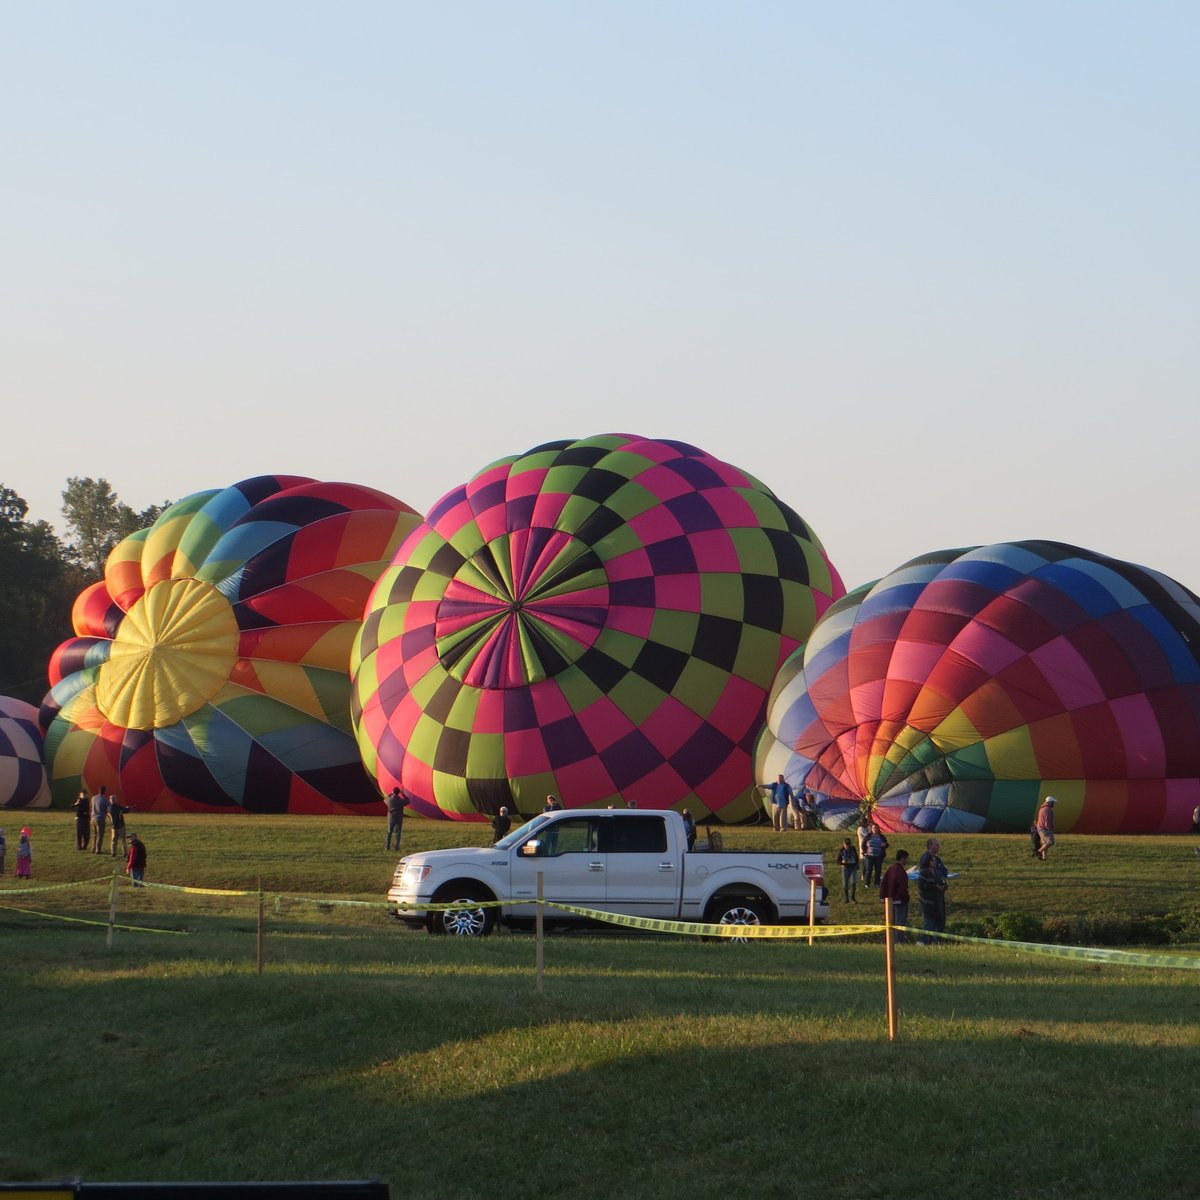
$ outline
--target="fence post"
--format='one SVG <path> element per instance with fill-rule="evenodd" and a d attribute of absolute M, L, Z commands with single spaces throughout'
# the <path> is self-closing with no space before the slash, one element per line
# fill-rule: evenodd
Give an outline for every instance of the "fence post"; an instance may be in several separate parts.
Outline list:
<path fill-rule="evenodd" d="M 262 889 L 261 876 L 258 880 L 257 942 L 256 949 L 257 974 L 261 976 L 263 972 L 264 960 L 264 899 Z"/>
<path fill-rule="evenodd" d="M 535 921 L 536 927 L 536 990 L 538 994 L 543 994 L 544 950 L 544 921 L 543 917 L 544 881 L 544 873 L 539 870 L 536 877 L 537 889 L 537 901 Z"/>
<path fill-rule="evenodd" d="M 110 907 L 106 938 L 106 947 L 111 948 L 113 944 L 116 910 L 117 910 L 118 872 L 114 869 L 113 873 L 110 894 Z"/>
<path fill-rule="evenodd" d="M 816 878 L 810 878 L 810 893 L 808 909 L 808 924 L 811 930 L 815 925 L 816 892 L 817 882 Z M 809 946 L 813 946 L 813 935 L 810 933 L 807 940 Z"/>
<path fill-rule="evenodd" d="M 898 1023 L 895 996 L 894 929 L 892 922 L 892 902 L 890 896 L 883 899 L 884 912 L 885 962 L 888 1029 L 889 1041 L 896 1041 Z"/>

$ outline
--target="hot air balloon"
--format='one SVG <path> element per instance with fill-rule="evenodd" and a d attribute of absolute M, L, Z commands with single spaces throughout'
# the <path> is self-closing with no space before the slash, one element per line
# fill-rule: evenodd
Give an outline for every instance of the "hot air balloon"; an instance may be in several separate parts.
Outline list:
<path fill-rule="evenodd" d="M 0 696 L 0 808 L 44 808 L 50 806 L 51 794 L 43 761 L 43 741 L 37 707 L 9 696 Z"/>
<path fill-rule="evenodd" d="M 349 652 L 370 590 L 420 516 L 395 498 L 368 488 L 295 476 L 261 476 L 218 490 L 200 492 L 171 506 L 151 525 L 120 542 L 107 561 L 104 580 L 83 591 L 72 616 L 77 636 L 60 646 L 51 661 L 51 690 L 43 704 L 41 718 L 55 803 L 65 807 L 80 788 L 106 786 L 140 809 L 320 813 L 376 810 L 379 798 L 361 763 L 349 721 Z"/>
<path fill-rule="evenodd" d="M 382 790 L 402 786 L 418 812 L 467 819 L 494 814 L 501 805 L 526 814 L 539 810 L 550 793 L 570 807 L 633 803 L 654 808 L 688 805 L 695 815 L 741 821 L 757 811 L 752 758 L 769 688 L 779 666 L 843 586 L 814 534 L 800 517 L 753 477 L 689 445 L 623 434 L 549 443 L 493 464 L 444 497 L 402 547 L 372 593 L 354 655 L 354 719 L 363 756 Z"/>
<path fill-rule="evenodd" d="M 937 552 L 911 561 L 830 606 L 774 691 L 768 717 L 770 732 L 803 762 L 807 782 L 837 812 L 866 802 L 881 825 L 892 830 L 1025 831 L 1045 795 L 1057 798 L 1058 829 L 1086 833 L 1145 833 L 1187 831 L 1200 792 L 1200 600 L 1187 588 L 1156 571 L 1069 545 L 1046 541 L 1023 541 Z"/>

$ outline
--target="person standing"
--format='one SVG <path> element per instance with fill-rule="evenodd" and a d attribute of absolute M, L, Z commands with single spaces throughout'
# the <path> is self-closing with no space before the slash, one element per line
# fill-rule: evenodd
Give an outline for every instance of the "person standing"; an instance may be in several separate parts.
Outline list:
<path fill-rule="evenodd" d="M 126 832 L 125 814 L 130 811 L 130 807 L 120 803 L 118 798 L 115 794 L 111 796 L 109 812 L 111 829 L 111 856 L 116 857 L 118 842 L 122 843 L 122 852 L 127 854 L 129 842 Z"/>
<path fill-rule="evenodd" d="M 75 816 L 75 830 L 77 850 L 86 852 L 89 848 L 91 829 L 91 798 L 86 789 L 81 789 L 73 805 Z"/>
<path fill-rule="evenodd" d="M 897 930 L 893 938 L 900 943 L 908 940 L 904 930 L 908 923 L 910 896 L 908 872 L 908 851 L 900 848 L 896 853 L 895 861 L 884 874 L 880 884 L 880 899 L 891 904 L 891 923 Z"/>
<path fill-rule="evenodd" d="M 409 806 L 410 801 L 398 785 L 386 796 L 384 801 L 387 809 L 388 821 L 385 849 L 392 849 L 392 839 L 395 834 L 395 849 L 400 850 L 403 823 L 405 814 L 404 810 Z"/>
<path fill-rule="evenodd" d="M 1055 811 L 1056 799 L 1052 796 L 1047 796 L 1038 811 L 1035 824 L 1039 838 L 1038 856 L 1040 860 L 1045 861 L 1050 848 L 1055 845 Z"/>
<path fill-rule="evenodd" d="M 797 832 L 807 828 L 805 821 L 802 796 L 793 789 L 789 799 L 786 817 L 786 824 Z"/>
<path fill-rule="evenodd" d="M 32 851 L 28 834 L 21 832 L 16 857 L 17 864 L 16 875 L 18 879 L 28 879 L 32 877 Z"/>
<path fill-rule="evenodd" d="M 4 828 L 0 828 L 0 876 L 4 875 L 6 854 L 7 847 Z"/>
<path fill-rule="evenodd" d="M 768 794 L 770 803 L 773 830 L 777 832 L 787 831 L 787 816 L 794 793 L 782 774 L 779 774 L 776 781 L 768 785 L 762 785 L 760 789 Z"/>
<path fill-rule="evenodd" d="M 879 886 L 882 876 L 882 868 L 889 842 L 876 824 L 872 824 L 865 845 L 867 859 L 866 884 Z"/>
<path fill-rule="evenodd" d="M 101 785 L 97 794 L 92 797 L 91 806 L 92 838 L 91 852 L 95 854 L 102 854 L 104 839 L 110 805 L 106 785 Z"/>
<path fill-rule="evenodd" d="M 867 884 L 866 841 L 870 834 L 871 824 L 868 818 L 865 814 L 861 819 L 856 829 L 856 837 L 859 861 L 860 881 L 865 885 Z"/>
<path fill-rule="evenodd" d="M 814 795 L 811 790 L 805 789 L 801 804 L 801 809 L 803 828 L 807 830 L 816 830 L 820 828 L 817 809 Z"/>
<path fill-rule="evenodd" d="M 688 852 L 692 851 L 695 845 L 697 834 L 695 821 L 688 808 L 684 808 L 681 814 L 683 819 L 686 842 L 686 848 Z"/>
<path fill-rule="evenodd" d="M 493 839 L 493 845 L 507 835 L 511 828 L 512 823 L 508 808 L 502 805 L 492 821 Z"/>
<path fill-rule="evenodd" d="M 562 804 L 558 797 L 553 794 L 548 794 L 544 805 L 543 812 L 548 813 L 562 810 Z M 636 803 L 632 801 L 628 807 L 636 807 Z"/>
<path fill-rule="evenodd" d="M 844 839 L 837 857 L 837 863 L 842 869 L 843 889 L 846 902 L 856 903 L 856 893 L 859 864 L 859 856 L 853 839 L 849 836 Z"/>
<path fill-rule="evenodd" d="M 922 930 L 936 933 L 944 932 L 946 921 L 946 906 L 945 895 L 948 873 L 940 854 L 940 842 L 936 839 L 929 839 L 919 864 L 918 885 L 918 895 L 922 912 Z M 925 945 L 934 943 L 938 939 L 927 937 L 924 933 L 916 940 Z"/>
<path fill-rule="evenodd" d="M 147 857 L 145 845 L 135 832 L 130 838 L 128 855 L 126 862 L 126 869 L 135 887 L 141 887 L 144 879 Z"/>

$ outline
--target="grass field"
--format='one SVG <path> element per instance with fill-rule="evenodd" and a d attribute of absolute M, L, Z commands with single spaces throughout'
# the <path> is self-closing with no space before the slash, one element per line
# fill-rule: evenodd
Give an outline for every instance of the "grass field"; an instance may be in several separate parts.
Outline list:
<path fill-rule="evenodd" d="M 396 927 L 377 910 L 268 904 L 265 974 L 255 974 L 254 901 L 121 889 L 119 920 L 182 933 L 118 933 L 107 950 L 103 928 L 0 910 L 5 1083 L 0 1092 L 0 1180 L 386 1178 L 395 1197 L 741 1196 L 914 1197 L 949 1191 L 987 1197 L 1083 1197 L 1123 1190 L 1163 1197 L 1195 1196 L 1193 1160 L 1200 1106 L 1200 973 L 1103 966 L 979 946 L 899 947 L 900 1039 L 887 1042 L 881 947 L 853 942 L 729 945 L 670 938 L 570 934 L 547 941 L 545 993 L 535 993 L 533 938 L 504 932 L 483 942 L 436 939 Z M 1062 839 L 1057 859 L 1035 864 L 1022 838 L 946 838 L 945 858 L 961 875 L 951 891 L 951 926 L 973 927 L 1006 912 L 1082 925 L 1099 914 L 1161 932 L 1160 918 L 1194 911 L 1200 864 L 1187 838 Z M 384 851 L 382 820 L 158 817 L 130 821 L 150 847 L 148 879 L 210 887 L 256 887 L 296 894 L 380 900 L 396 857 Z M 9 834 L 25 820 L 34 828 L 35 884 L 100 876 L 112 864 L 74 851 L 67 817 L 57 814 L 4 815 Z M 107 915 L 105 887 L 5 898 L 13 886 L 11 852 L 0 903 L 85 920 Z M 485 841 L 481 828 L 410 821 L 406 849 Z M 726 845 L 785 845 L 833 852 L 836 836 L 727 830 Z M 875 914 L 836 902 L 835 922 Z"/>

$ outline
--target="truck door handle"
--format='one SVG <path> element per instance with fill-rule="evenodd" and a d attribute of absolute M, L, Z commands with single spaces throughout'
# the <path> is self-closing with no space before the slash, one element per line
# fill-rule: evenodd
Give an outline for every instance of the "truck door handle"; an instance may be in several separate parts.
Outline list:
<path fill-rule="evenodd" d="M 659 863 L 659 870 L 665 872 L 672 872 L 674 869 L 674 864 L 669 861 Z"/>
<path fill-rule="evenodd" d="M 588 871 L 599 872 L 604 870 L 604 862 L 594 861 L 588 864 Z"/>

